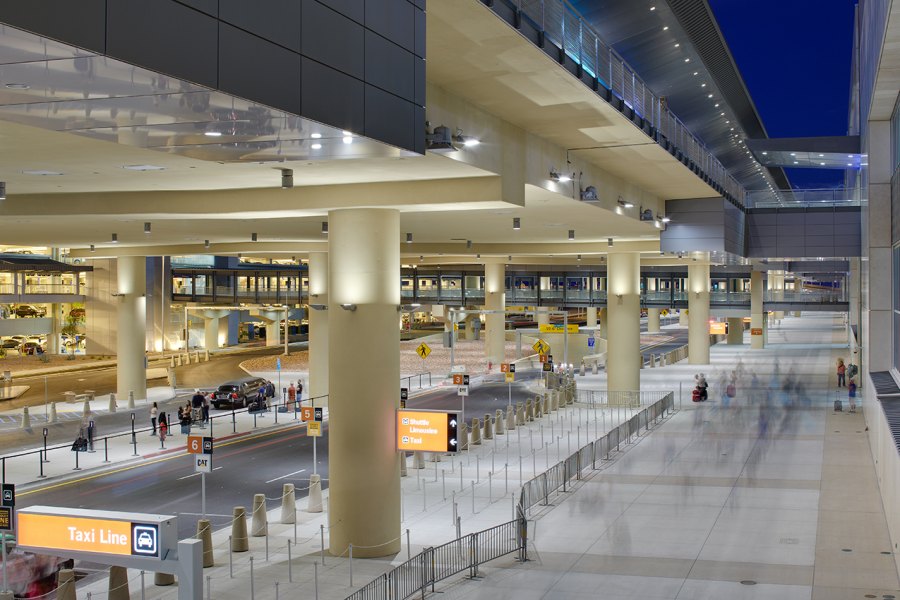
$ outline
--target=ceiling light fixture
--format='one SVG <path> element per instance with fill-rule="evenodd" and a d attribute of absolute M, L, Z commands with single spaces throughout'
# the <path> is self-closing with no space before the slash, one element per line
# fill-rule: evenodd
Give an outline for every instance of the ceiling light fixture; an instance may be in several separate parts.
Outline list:
<path fill-rule="evenodd" d="M 562 183 L 568 182 L 572 180 L 572 175 L 558 172 L 555 167 L 551 167 L 549 177 L 551 181 Z"/>
<path fill-rule="evenodd" d="M 317 132 L 311 134 L 311 138 L 314 139 L 320 139 L 322 138 L 322 134 Z"/>
<path fill-rule="evenodd" d="M 614 239 L 611 237 L 607 239 L 608 247 L 613 247 L 614 245 Z"/>
<path fill-rule="evenodd" d="M 658 216 L 658 218 L 661 222 L 666 223 L 668 223 L 672 220 L 667 216 Z"/>
<path fill-rule="evenodd" d="M 47 170 L 43 170 L 37 169 L 39 170 L 23 170 L 22 173 L 27 175 L 42 176 L 60 176 L 64 174 L 61 172 Z"/>
<path fill-rule="evenodd" d="M 23 83 L 8 83 L 4 85 L 7 89 L 20 90 L 25 90 L 30 89 L 30 85 Z"/>
<path fill-rule="evenodd" d="M 407 232 L 406 235 L 406 243 L 409 244 L 413 242 L 413 235 L 411 232 Z"/>
<path fill-rule="evenodd" d="M 258 235 L 256 232 L 252 232 L 254 233 L 251 233 L 251 241 L 256 242 L 258 241 Z"/>
<path fill-rule="evenodd" d="M 95 252 L 95 248 L 94 244 L 90 244 L 90 252 Z"/>
<path fill-rule="evenodd" d="M 684 60 L 685 63 L 689 63 L 690 62 L 690 58 L 688 57 L 687 56 Z"/>
<path fill-rule="evenodd" d="M 288 189 L 292 188 L 294 184 L 293 179 L 293 169 L 281 169 L 281 189 Z"/>
<path fill-rule="evenodd" d="M 5 200 L 6 198 L 6 182 L 0 181 L 0 200 Z"/>
<path fill-rule="evenodd" d="M 210 240 L 206 239 L 208 240 L 204 240 L 204 248 L 209 249 L 210 247 Z"/>
<path fill-rule="evenodd" d="M 466 240 L 466 245 L 467 249 L 471 249 L 473 244 L 471 240 Z"/>
<path fill-rule="evenodd" d="M 480 140 L 477 138 L 472 136 L 464 135 L 462 129 L 457 128 L 456 134 L 454 135 L 453 140 L 454 141 L 462 144 L 466 147 L 471 147 L 476 146 L 480 144 Z"/>
<path fill-rule="evenodd" d="M 677 48 L 680 47 L 680 43 L 675 43 L 674 46 L 675 47 Z"/>
<path fill-rule="evenodd" d="M 329 230 L 327 221 L 323 221 L 321 224 L 321 233 L 327 235 Z"/>
<path fill-rule="evenodd" d="M 669 26 L 664 26 L 663 29 L 663 31 L 667 31 L 669 28 Z"/>
<path fill-rule="evenodd" d="M 425 126 L 425 131 L 426 149 L 435 152 L 446 153 L 458 150 L 453 144 L 453 140 L 451 130 L 446 125 L 440 125 L 431 130 L 430 122 L 426 121 Z"/>
<path fill-rule="evenodd" d="M 520 218 L 518 217 L 514 217 L 513 220 L 513 230 L 517 231 L 521 229 L 521 225 Z"/>
<path fill-rule="evenodd" d="M 223 135 L 222 132 L 216 131 L 208 131 L 204 132 L 204 135 L 208 137 L 220 137 Z"/>
<path fill-rule="evenodd" d="M 345 136 L 341 139 L 343 143 L 348 145 L 353 143 L 353 137 L 351 136 Z"/>
<path fill-rule="evenodd" d="M 118 238 L 117 233 L 112 233 L 111 236 L 111 243 L 118 243 Z"/>
<path fill-rule="evenodd" d="M 575 239 L 575 230 L 573 229 L 568 231 L 568 238 L 570 241 L 574 241 Z"/>
<path fill-rule="evenodd" d="M 617 201 L 618 204 L 623 207 L 627 209 L 628 208 L 633 208 L 634 204 L 629 201 L 624 200 L 621 196 L 620 196 Z"/>
<path fill-rule="evenodd" d="M 348 303 L 343 303 L 339 306 L 343 309 L 351 312 L 356 311 L 357 307 L 357 305 L 356 304 Z"/>
<path fill-rule="evenodd" d="M 144 225 L 144 233 L 146 234 L 150 234 L 151 232 L 151 223 L 149 222 L 145 222 Z"/>
<path fill-rule="evenodd" d="M 322 144 L 318 143 L 314 143 L 311 145 L 311 149 L 315 150 L 319 150 L 322 148 Z"/>

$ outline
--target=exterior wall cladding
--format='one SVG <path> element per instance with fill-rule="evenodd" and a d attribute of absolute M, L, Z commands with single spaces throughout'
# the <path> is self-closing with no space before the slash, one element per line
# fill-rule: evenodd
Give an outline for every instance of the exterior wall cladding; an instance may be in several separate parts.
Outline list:
<path fill-rule="evenodd" d="M 858 207 L 751 209 L 745 212 L 722 198 L 703 199 L 669 200 L 666 204 L 666 214 L 672 219 L 660 239 L 661 250 L 667 252 L 718 251 L 751 258 L 794 257 L 847 257 L 860 256 L 861 244 L 859 232 L 860 212 Z"/>
<path fill-rule="evenodd" d="M 424 153 L 425 89 L 425 0 L 266 0 L 260 3 L 241 0 L 58 0 L 3 0 L 0 4 L 0 22 L 146 68 L 366 136 L 408 150 Z"/>

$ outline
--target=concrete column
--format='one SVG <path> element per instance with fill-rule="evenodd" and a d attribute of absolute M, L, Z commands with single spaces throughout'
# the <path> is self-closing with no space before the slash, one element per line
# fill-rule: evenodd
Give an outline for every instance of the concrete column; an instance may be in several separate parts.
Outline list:
<path fill-rule="evenodd" d="M 537 326 L 550 324 L 550 316 L 549 312 L 555 308 L 549 307 L 544 306 L 542 307 L 536 307 L 537 313 L 536 318 Z"/>
<path fill-rule="evenodd" d="M 611 252 L 608 256 L 607 276 L 608 280 L 608 346 L 607 359 L 608 391 L 638 391 L 640 387 L 640 254 L 635 252 Z"/>
<path fill-rule="evenodd" d="M 685 309 L 679 309 L 679 326 L 688 326 L 689 324 L 688 311 Z"/>
<path fill-rule="evenodd" d="M 598 307 L 588 307 L 586 313 L 586 327 L 597 327 L 598 319 Z"/>
<path fill-rule="evenodd" d="M 777 301 L 783 301 L 784 297 L 785 283 L 785 276 L 784 271 L 770 271 L 768 274 L 768 287 L 772 292 L 772 300 Z M 784 319 L 784 311 L 774 311 L 774 320 L 779 321 Z"/>
<path fill-rule="evenodd" d="M 505 315 L 501 313 L 485 315 L 485 357 L 495 365 L 503 362 L 505 355 Z M 491 262 L 485 264 L 485 310 L 505 310 L 505 264 L 500 262 L 495 263 Z"/>
<path fill-rule="evenodd" d="M 146 398 L 145 336 L 146 312 L 145 294 L 146 288 L 146 257 L 121 257 L 117 259 L 117 314 L 118 318 L 117 339 L 117 392 L 119 397 L 127 398 L 129 392 L 133 390 L 135 398 Z"/>
<path fill-rule="evenodd" d="M 765 315 L 763 311 L 764 285 L 761 271 L 752 271 L 750 280 L 751 304 L 751 349 L 763 349 L 765 346 L 764 339 Z"/>
<path fill-rule="evenodd" d="M 709 364 L 709 329 L 708 324 L 710 311 L 709 306 L 709 267 L 707 263 L 699 264 L 693 263 L 688 266 L 688 285 L 687 289 L 689 302 L 688 320 L 689 324 L 689 364 Z"/>
<path fill-rule="evenodd" d="M 328 394 L 329 369 L 328 357 L 329 347 L 329 311 L 310 308 L 308 312 L 309 338 L 309 397 L 322 396 Z M 328 254 L 323 252 L 314 252 L 309 255 L 309 272 L 308 276 L 309 288 L 309 300 L 310 304 L 328 305 Z"/>
<path fill-rule="evenodd" d="M 726 340 L 728 345 L 742 345 L 743 341 L 743 322 L 742 318 L 731 318 L 730 316 L 727 320 L 728 332 Z"/>
<path fill-rule="evenodd" d="M 50 332 L 47 337 L 47 353 L 53 355 L 60 353 L 61 321 L 64 321 L 67 315 L 67 310 L 70 310 L 71 305 L 64 305 L 52 303 L 48 315 L 51 319 L 51 327 Z M 70 307 L 64 310 L 63 306 Z"/>
<path fill-rule="evenodd" d="M 604 339 L 608 339 L 608 308 L 607 307 L 599 309 L 598 313 L 599 323 L 599 337 Z M 607 305 L 609 305 L 609 298 L 607 301 Z"/>
<path fill-rule="evenodd" d="M 393 555 L 400 551 L 400 455 L 396 452 L 395 412 L 399 405 L 398 382 L 400 376 L 398 310 L 400 303 L 400 241 L 399 211 L 391 209 L 363 208 L 329 211 L 328 281 L 329 385 L 329 471 L 330 503 L 329 507 L 330 553 L 344 556 L 350 543 L 354 546 L 354 557 L 377 557 Z"/>
<path fill-rule="evenodd" d="M 660 308 L 648 308 L 647 333 L 657 333 L 661 331 L 660 320 Z"/>
<path fill-rule="evenodd" d="M 220 320 L 217 316 L 213 318 L 206 318 L 204 321 L 204 345 L 207 350 L 219 349 L 219 336 Z"/>

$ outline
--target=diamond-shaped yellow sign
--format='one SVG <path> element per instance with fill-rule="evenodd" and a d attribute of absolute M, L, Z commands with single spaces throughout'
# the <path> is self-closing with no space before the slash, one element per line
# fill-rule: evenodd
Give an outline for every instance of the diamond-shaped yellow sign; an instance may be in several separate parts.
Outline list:
<path fill-rule="evenodd" d="M 416 349 L 416 353 L 424 360 L 430 355 L 431 351 L 430 347 L 426 343 L 422 342 Z"/>
<path fill-rule="evenodd" d="M 546 354 L 550 351 L 550 346 L 546 342 L 539 338 L 533 345 L 532 347 L 537 353 L 542 354 Z"/>

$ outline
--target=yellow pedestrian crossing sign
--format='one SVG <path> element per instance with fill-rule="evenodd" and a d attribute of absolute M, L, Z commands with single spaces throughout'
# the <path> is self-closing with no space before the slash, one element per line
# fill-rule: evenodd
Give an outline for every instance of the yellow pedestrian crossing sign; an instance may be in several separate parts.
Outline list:
<path fill-rule="evenodd" d="M 550 350 L 550 346 L 546 342 L 539 338 L 533 345 L 532 347 L 537 353 L 542 354 L 547 354 Z"/>
<path fill-rule="evenodd" d="M 422 342 L 416 349 L 416 353 L 424 360 L 430 355 L 431 351 L 430 347 L 426 343 Z"/>

